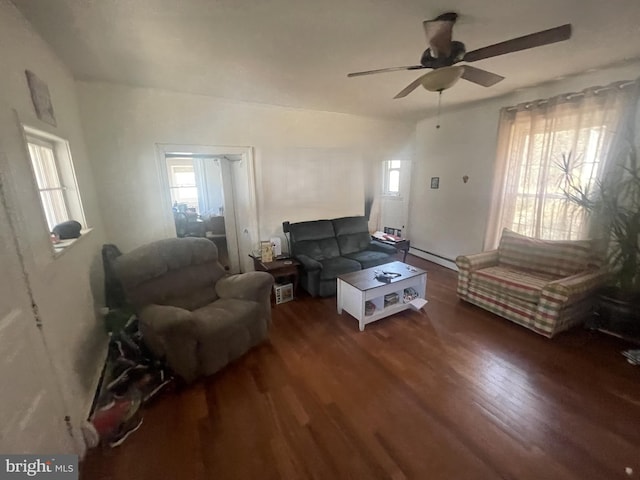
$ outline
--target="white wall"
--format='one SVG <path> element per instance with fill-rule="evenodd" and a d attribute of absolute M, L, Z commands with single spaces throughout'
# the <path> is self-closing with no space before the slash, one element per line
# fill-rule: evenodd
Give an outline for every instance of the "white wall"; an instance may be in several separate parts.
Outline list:
<path fill-rule="evenodd" d="M 71 416 L 77 440 L 80 436 L 77 428 L 86 417 L 95 390 L 95 383 L 102 364 L 106 339 L 101 319 L 97 319 L 95 305 L 103 303 L 101 247 L 105 240 L 93 178 L 93 172 L 86 152 L 73 78 L 49 47 L 34 31 L 13 5 L 6 0 L 0 0 L 0 55 L 2 66 L 0 78 L 0 145 L 7 162 L 4 173 L 7 183 L 4 187 L 8 213 L 15 223 L 15 232 L 30 290 L 43 324 L 42 330 L 65 405 L 66 412 Z M 19 122 L 69 140 L 86 217 L 93 231 L 63 254 L 55 259 L 42 212 Z M 36 118 L 25 76 L 25 68 L 33 71 L 48 85 L 58 127 L 48 126 Z M 3 385 L 2 390 L 20 387 L 12 385 Z M 76 449 L 80 454 L 83 445 L 78 441 Z M 0 228 L 9 229 L 10 225 L 2 224 Z"/>
<path fill-rule="evenodd" d="M 162 209 L 156 148 L 157 143 L 199 145 L 254 146 L 260 235 L 263 240 L 282 233 L 281 223 L 360 214 L 364 212 L 364 184 L 363 165 L 374 165 L 376 169 L 383 158 L 410 158 L 415 126 L 410 123 L 387 121 L 349 115 L 229 101 L 207 97 L 101 83 L 77 82 L 84 127 L 96 174 L 98 194 L 106 207 L 103 217 L 109 238 L 124 251 L 156 239 L 173 235 L 172 225 L 167 225 Z"/>
<path fill-rule="evenodd" d="M 458 255 L 482 251 L 491 193 L 498 127 L 499 109 L 523 102 L 581 90 L 590 86 L 603 85 L 620 80 L 632 80 L 640 75 L 640 64 L 636 64 L 593 72 L 520 91 L 510 95 L 476 103 L 465 107 L 443 112 L 438 122 L 432 117 L 418 122 L 416 129 L 416 149 L 411 196 L 409 235 L 411 239 L 411 245 L 435 255 L 426 255 L 416 249 L 411 252 L 447 266 L 453 266 L 451 262 Z M 430 189 L 430 177 L 440 177 L 440 189 Z M 450 95 L 455 95 L 455 87 L 443 93 L 443 102 Z M 463 183 L 463 175 L 469 175 L 468 183 Z M 442 126 L 436 130 L 437 122 Z"/>

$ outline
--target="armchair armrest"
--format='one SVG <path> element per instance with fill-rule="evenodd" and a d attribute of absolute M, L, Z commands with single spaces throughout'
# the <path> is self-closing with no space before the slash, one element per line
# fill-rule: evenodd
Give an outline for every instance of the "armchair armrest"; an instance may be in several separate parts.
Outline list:
<path fill-rule="evenodd" d="M 498 251 L 496 250 L 467 255 L 461 255 L 457 257 L 455 262 L 459 269 L 464 269 L 472 271 L 496 265 L 498 264 Z"/>
<path fill-rule="evenodd" d="M 372 250 L 377 251 L 391 255 L 394 255 L 398 253 L 398 250 L 394 246 L 373 240 L 370 242 L 369 249 Z"/>
<path fill-rule="evenodd" d="M 457 257 L 455 262 L 459 269 L 458 278 L 457 293 L 460 298 L 464 298 L 467 296 L 470 276 L 473 271 L 488 267 L 493 266 L 498 264 L 498 251 L 496 250 L 489 251 L 468 255 L 461 255 Z"/>
<path fill-rule="evenodd" d="M 295 258 L 303 265 L 304 269 L 308 271 L 321 270 L 323 265 L 319 262 L 306 255 L 297 255 Z"/>
<path fill-rule="evenodd" d="M 249 272 L 245 273 L 232 275 L 221 279 L 216 283 L 215 288 L 216 292 L 220 298 L 231 298 L 255 301 L 258 302 L 269 299 L 271 289 L 274 283 L 274 278 L 269 274 L 265 272 Z"/>
<path fill-rule="evenodd" d="M 584 272 L 568 277 L 549 282 L 542 290 L 538 307 L 533 320 L 533 326 L 551 337 L 557 333 L 581 322 L 590 312 L 590 300 L 594 297 L 594 293 L 606 280 L 608 274 L 605 269 L 598 269 Z"/>
<path fill-rule="evenodd" d="M 198 376 L 197 345 L 197 340 L 195 319 L 190 311 L 177 307 L 152 304 L 141 308 L 138 313 L 141 331 L 146 344 L 158 357 L 165 357 L 170 368 L 187 382 L 193 381 Z"/>
<path fill-rule="evenodd" d="M 542 289 L 541 300 L 544 296 L 547 300 L 552 300 L 563 303 L 574 303 L 587 297 L 604 284 L 607 277 L 607 271 L 603 269 L 581 272 L 572 276 L 559 279 L 549 283 Z"/>

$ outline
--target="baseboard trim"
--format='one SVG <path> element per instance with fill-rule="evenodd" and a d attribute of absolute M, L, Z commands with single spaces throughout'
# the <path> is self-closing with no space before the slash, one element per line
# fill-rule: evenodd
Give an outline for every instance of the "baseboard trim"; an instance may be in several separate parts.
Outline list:
<path fill-rule="evenodd" d="M 457 272 L 458 268 L 456 265 L 454 260 L 450 259 L 434 253 L 430 252 L 411 246 L 409 252 L 409 253 L 418 257 L 432 262 Z"/>
<path fill-rule="evenodd" d="M 96 364 L 96 370 L 93 375 L 92 384 L 89 392 L 93 392 L 93 395 L 91 395 L 86 399 L 82 413 L 83 417 L 81 421 L 73 428 L 74 434 L 78 439 L 78 454 L 81 461 L 87 453 L 88 447 L 86 440 L 82 431 L 82 426 L 88 419 L 92 413 L 99 393 L 98 390 L 100 387 L 105 368 L 108 351 L 109 341 L 107 340 L 101 347 L 100 355 L 96 358 L 104 358 L 105 360 Z"/>

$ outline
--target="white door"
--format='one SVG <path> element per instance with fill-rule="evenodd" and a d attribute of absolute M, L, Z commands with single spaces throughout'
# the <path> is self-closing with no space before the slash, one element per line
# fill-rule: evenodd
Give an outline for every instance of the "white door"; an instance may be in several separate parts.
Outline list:
<path fill-rule="evenodd" d="M 67 429 L 64 407 L 53 368 L 44 343 L 44 338 L 38 326 L 18 250 L 19 246 L 9 216 L 9 210 L 19 215 L 16 204 L 12 204 L 12 180 L 9 176 L 6 153 L 2 147 L 2 136 L 17 129 L 4 126 L 15 127 L 15 117 L 9 109 L 1 108 L 0 131 L 4 132 L 0 137 L 0 384 L 0 453 L 70 453 L 75 450 L 73 441 Z"/>
<path fill-rule="evenodd" d="M 409 225 L 408 215 L 411 180 L 411 172 L 412 162 L 408 160 L 396 160 L 398 169 L 389 169 L 389 162 L 382 162 L 383 190 L 380 202 L 380 224 L 378 229 L 381 230 L 385 227 L 400 229 L 404 238 L 406 235 L 406 231 Z M 390 170 L 397 170 L 397 176 L 394 182 L 390 180 Z M 390 186 L 393 191 L 389 192 Z"/>

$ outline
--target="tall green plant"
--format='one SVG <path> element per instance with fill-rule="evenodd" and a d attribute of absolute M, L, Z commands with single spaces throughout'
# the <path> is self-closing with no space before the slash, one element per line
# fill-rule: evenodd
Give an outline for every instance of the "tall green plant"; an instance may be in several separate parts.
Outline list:
<path fill-rule="evenodd" d="M 624 143 L 617 158 L 610 159 L 615 163 L 614 171 L 607 178 L 592 185 L 584 185 L 574 173 L 576 166 L 571 157 L 571 153 L 563 156 L 559 166 L 562 170 L 564 183 L 563 191 L 569 201 L 583 208 L 589 215 L 591 220 L 599 230 L 608 235 L 609 245 L 607 259 L 612 271 L 612 280 L 615 286 L 619 288 L 625 296 L 640 296 L 640 167 L 638 163 L 637 150 L 633 136 L 633 132 L 631 128 L 629 133 L 625 136 Z"/>

